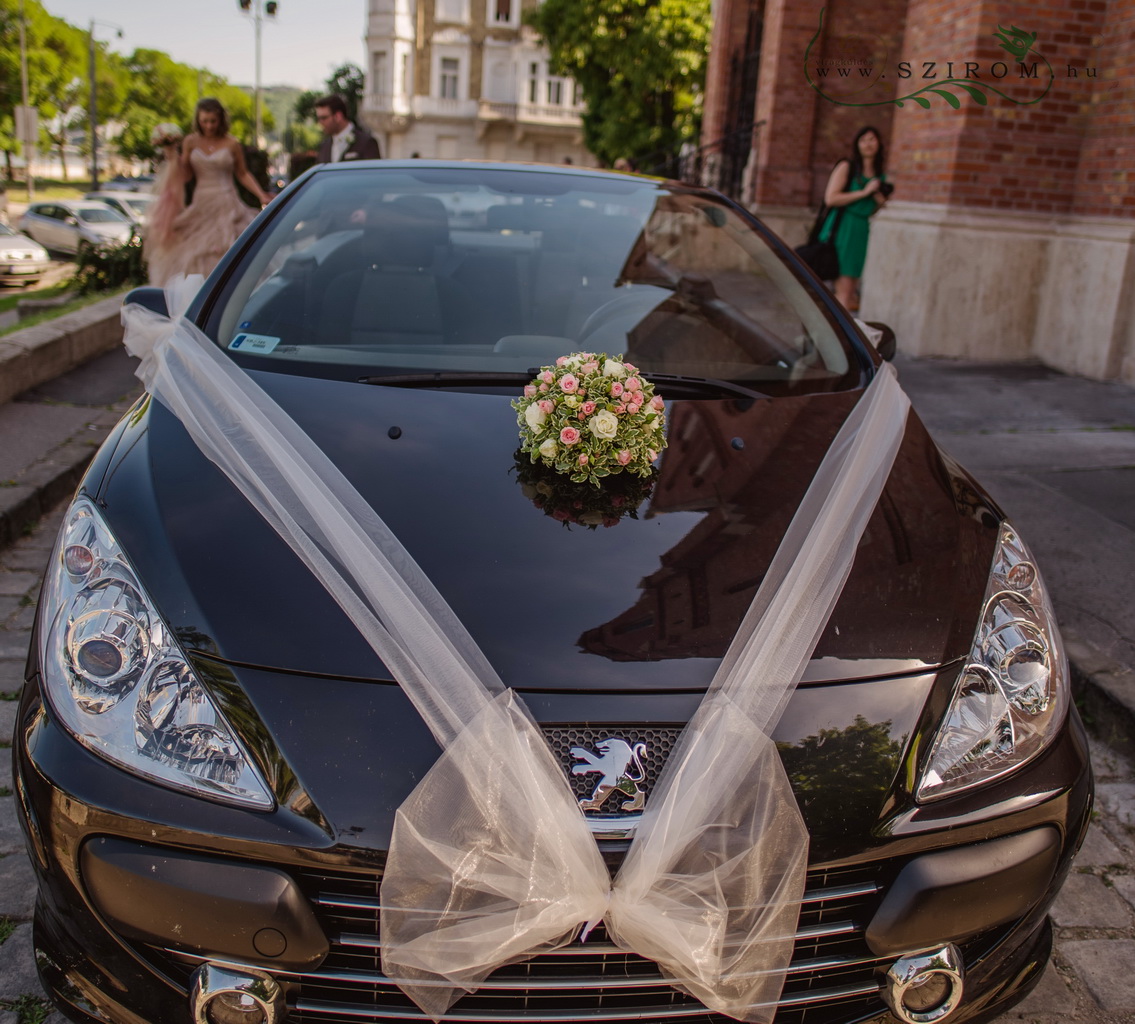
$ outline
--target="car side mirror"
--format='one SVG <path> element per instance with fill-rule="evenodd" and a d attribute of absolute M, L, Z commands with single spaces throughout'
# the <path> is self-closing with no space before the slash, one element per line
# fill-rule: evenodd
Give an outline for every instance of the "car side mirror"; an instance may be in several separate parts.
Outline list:
<path fill-rule="evenodd" d="M 163 288 L 152 286 L 141 286 L 133 289 L 127 293 L 123 300 L 123 304 L 136 304 L 164 316 L 169 316 L 168 311 L 165 292 Z"/>
<path fill-rule="evenodd" d="M 869 326 L 882 332 L 882 336 L 875 346 L 880 356 L 887 361 L 893 360 L 897 350 L 897 342 L 894 330 L 884 323 L 878 322 L 867 322 Z"/>
<path fill-rule="evenodd" d="M 73 216 L 67 216 L 64 220 L 65 223 L 72 226 L 78 226 L 78 219 Z"/>

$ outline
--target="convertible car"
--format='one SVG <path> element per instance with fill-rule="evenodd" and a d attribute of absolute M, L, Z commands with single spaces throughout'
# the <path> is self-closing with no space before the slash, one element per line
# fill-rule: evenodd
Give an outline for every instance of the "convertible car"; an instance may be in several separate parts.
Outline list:
<path fill-rule="evenodd" d="M 247 229 L 187 306 L 181 329 L 202 333 L 215 357 L 255 384 L 352 486 L 420 568 L 502 681 L 525 704 L 612 873 L 627 856 L 668 760 L 735 638 L 822 460 L 890 356 L 894 335 L 850 318 L 788 248 L 748 212 L 712 190 L 585 168 L 410 160 L 321 165 L 295 181 Z M 38 882 L 34 939 L 43 984 L 67 1019 L 88 1024 L 355 1024 L 429 1019 L 383 969 L 382 886 L 397 812 L 440 756 L 439 745 L 398 680 L 337 601 L 164 399 L 145 395 L 96 455 L 69 509 L 45 579 L 13 744 L 19 807 Z M 781 1024 L 987 1022 L 1019 1001 L 1041 977 L 1050 951 L 1049 909 L 1087 828 L 1093 793 L 1088 753 L 1049 596 L 1026 539 L 911 412 L 845 581 L 771 735 L 807 830 L 807 875 L 783 985 L 766 1014 Z M 498 968 L 444 1015 L 469 1024 L 726 1021 L 598 923 L 536 955 Z M 646 474 L 578 481 L 522 449 L 515 403 L 563 361 L 600 355 L 651 387 L 665 411 L 665 438 Z M 124 301 L 154 316 L 178 312 L 160 290 L 136 289 Z M 705 801 L 729 784 L 702 779 Z"/>

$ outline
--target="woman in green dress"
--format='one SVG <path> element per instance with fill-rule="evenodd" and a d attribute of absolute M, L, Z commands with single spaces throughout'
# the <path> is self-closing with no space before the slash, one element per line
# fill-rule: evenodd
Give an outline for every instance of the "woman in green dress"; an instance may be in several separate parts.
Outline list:
<path fill-rule="evenodd" d="M 833 169 L 826 187 L 824 201 L 830 211 L 819 235 L 819 241 L 833 240 L 839 259 L 840 273 L 835 283 L 835 297 L 850 311 L 858 311 L 858 286 L 865 260 L 869 231 L 869 219 L 884 202 L 892 187 L 886 182 L 884 146 L 878 131 L 870 126 L 860 129 L 853 141 L 851 158 L 839 161 Z"/>

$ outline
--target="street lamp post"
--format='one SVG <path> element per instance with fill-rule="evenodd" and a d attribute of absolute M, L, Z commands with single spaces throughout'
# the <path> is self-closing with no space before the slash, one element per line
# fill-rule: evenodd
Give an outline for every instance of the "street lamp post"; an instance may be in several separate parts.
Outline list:
<path fill-rule="evenodd" d="M 123 29 L 115 24 L 91 19 L 89 29 L 89 130 L 90 134 L 92 190 L 99 191 L 98 140 L 97 88 L 96 81 L 96 55 L 95 28 L 96 24 L 116 29 L 118 38 L 123 38 Z"/>
<path fill-rule="evenodd" d="M 258 148 L 262 147 L 262 123 L 261 100 L 262 93 L 261 78 L 261 34 L 262 16 L 274 17 L 278 10 L 278 2 L 274 0 L 252 0 L 238 0 L 238 6 L 243 12 L 251 14 L 254 27 L 255 49 L 254 116 L 255 120 L 254 135 L 254 143 Z"/>
<path fill-rule="evenodd" d="M 32 168 L 35 155 L 35 127 L 29 103 L 29 94 L 26 45 L 26 17 L 24 0 L 21 0 L 20 11 L 20 60 L 22 107 L 22 142 L 24 146 L 25 170 L 25 179 L 28 203 L 34 201 L 34 176 Z"/>

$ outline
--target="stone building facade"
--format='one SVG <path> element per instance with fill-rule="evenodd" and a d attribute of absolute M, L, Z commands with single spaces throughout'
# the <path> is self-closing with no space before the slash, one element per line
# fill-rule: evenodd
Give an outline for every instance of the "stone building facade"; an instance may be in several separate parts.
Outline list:
<path fill-rule="evenodd" d="M 800 242 L 819 204 L 828 175 L 860 126 L 874 124 L 886 142 L 894 197 L 874 218 L 863 284 L 863 315 L 891 323 L 903 349 L 914 354 L 997 360 L 1035 358 L 1066 372 L 1135 383 L 1135 3 L 1130 0 L 1048 0 L 1039 4 L 983 0 L 820 0 L 716 0 L 702 149 L 746 124 L 755 125 L 736 195 L 789 241 Z"/>
<path fill-rule="evenodd" d="M 366 46 L 368 62 L 361 120 L 378 136 L 384 157 L 464 158 L 592 165 L 594 160 L 583 146 L 581 123 L 582 99 L 573 80 L 549 74 L 548 53 L 539 45 L 536 35 L 522 23 L 522 11 L 540 0 L 369 0 Z"/>

